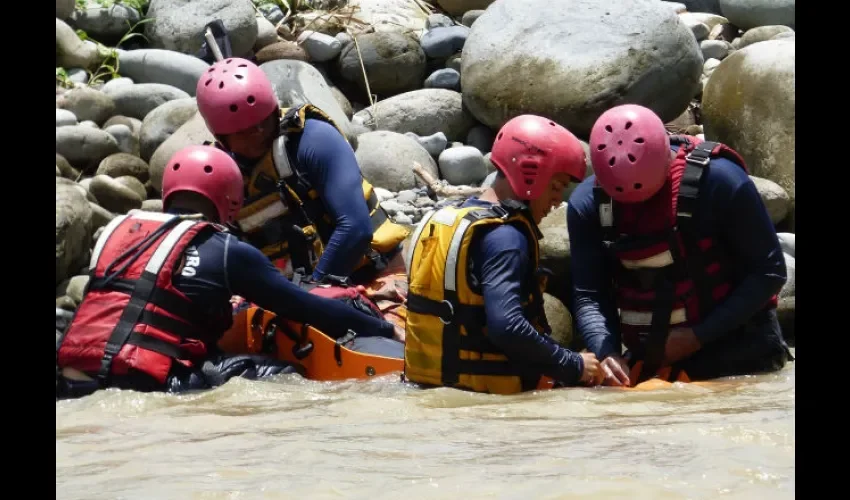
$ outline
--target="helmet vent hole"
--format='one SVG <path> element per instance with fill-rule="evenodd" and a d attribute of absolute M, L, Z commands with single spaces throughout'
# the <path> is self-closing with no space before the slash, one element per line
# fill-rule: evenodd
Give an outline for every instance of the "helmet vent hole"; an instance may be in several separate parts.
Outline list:
<path fill-rule="evenodd" d="M 205 86 L 209 86 L 210 83 L 212 83 L 213 79 L 211 78 L 209 79 L 205 82 Z"/>
<path fill-rule="evenodd" d="M 621 140 L 619 140 L 618 143 L 618 145 L 622 145 L 623 141 Z"/>
<path fill-rule="evenodd" d="M 550 121 L 549 120 L 549 125 L 554 127 L 557 125 L 554 122 Z"/>
<path fill-rule="evenodd" d="M 625 125 L 625 129 L 627 130 L 632 127 L 632 123 L 631 121 L 627 121 Z"/>
<path fill-rule="evenodd" d="M 211 165 L 205 165 L 203 169 L 205 173 L 209 174 L 212 173 L 213 169 Z"/>
<path fill-rule="evenodd" d="M 238 65 L 238 67 L 242 68 L 246 68 L 247 66 L 247 64 L 243 64 L 245 63 Z"/>
<path fill-rule="evenodd" d="M 238 106 L 236 104 L 232 104 L 230 107 L 230 111 L 232 112 L 236 112 L 238 110 Z"/>
<path fill-rule="evenodd" d="M 635 156 L 629 153 L 628 155 L 627 155 L 630 161 L 630 162 L 634 163 L 636 160 Z"/>
<path fill-rule="evenodd" d="M 233 59 L 228 59 L 226 62 L 226 64 L 229 64 L 233 62 Z"/>
<path fill-rule="evenodd" d="M 634 189 L 638 190 L 642 188 L 642 184 L 640 183 L 635 183 L 634 185 Z"/>
<path fill-rule="evenodd" d="M 224 87 L 224 82 L 222 81 L 220 82 L 219 83 L 218 88 L 221 89 Z"/>
<path fill-rule="evenodd" d="M 249 95 L 246 100 L 250 104 L 254 104 L 255 100 L 255 98 L 253 95 Z"/>
<path fill-rule="evenodd" d="M 172 169 L 173 171 L 177 171 L 180 167 L 180 165 L 181 164 L 177 163 L 173 165 Z"/>
<path fill-rule="evenodd" d="M 617 192 L 623 193 L 622 192 L 625 190 L 620 186 L 619 186 L 615 188 Z"/>
<path fill-rule="evenodd" d="M 499 133 L 498 138 L 497 136 L 497 140 L 501 140 L 503 136 L 503 133 Z"/>
<path fill-rule="evenodd" d="M 600 151 L 605 150 L 607 146 L 604 144 L 600 144 L 597 146 L 597 150 Z"/>
<path fill-rule="evenodd" d="M 609 160 L 609 162 L 608 162 L 610 166 L 614 166 L 615 162 L 615 157 L 612 156 Z"/>
<path fill-rule="evenodd" d="M 235 74 L 234 77 L 240 80 L 244 78 L 244 76 L 240 74 Z"/>
<path fill-rule="evenodd" d="M 605 128 L 606 131 L 610 133 L 614 132 L 613 131 L 612 127 L 610 125 L 606 125 Z"/>
<path fill-rule="evenodd" d="M 211 67 L 208 69 L 208 73 L 211 73 L 215 71 L 215 68 Z"/>
<path fill-rule="evenodd" d="M 640 144 L 642 144 L 646 141 L 641 137 L 634 139 L 634 142 Z"/>
<path fill-rule="evenodd" d="M 227 73 L 227 70 L 225 69 L 221 72 L 223 73 Z"/>

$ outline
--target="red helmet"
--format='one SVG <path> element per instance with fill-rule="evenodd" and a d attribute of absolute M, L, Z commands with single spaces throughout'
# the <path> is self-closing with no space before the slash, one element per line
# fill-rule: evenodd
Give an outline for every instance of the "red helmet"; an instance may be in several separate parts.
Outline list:
<path fill-rule="evenodd" d="M 663 122 L 654 112 L 643 106 L 629 104 L 615 107 L 602 114 L 594 124 L 590 138 L 591 161 L 599 184 L 607 194 L 617 201 L 625 203 L 634 203 L 643 201 L 651 197 L 659 191 L 666 181 L 671 161 L 671 152 L 669 138 Z"/>
<path fill-rule="evenodd" d="M 580 142 L 571 132 L 549 119 L 539 116 L 526 114 L 518 116 L 508 121 L 499 131 L 492 147 L 491 161 L 505 176 L 514 192 L 523 199 L 527 200 L 539 198 L 545 191 L 552 176 L 559 173 L 566 173 L 579 182 L 584 179 L 586 168 L 585 154 Z"/>
<path fill-rule="evenodd" d="M 196 98 L 199 111 L 213 135 L 225 135 L 238 132 L 260 123 L 279 107 L 279 103 L 271 83 L 265 73 L 256 65 L 249 60 L 238 58 L 229 58 L 213 64 L 199 79 L 196 89 Z"/>
<path fill-rule="evenodd" d="M 180 191 L 191 191 L 199 194 L 210 200 L 217 210 L 220 224 L 232 222 L 241 208 L 243 201 L 243 178 L 235 161 L 226 153 L 214 147 L 201 145 L 191 145 L 174 154 L 166 166 L 163 177 L 163 204 L 167 206 L 170 195 Z"/>

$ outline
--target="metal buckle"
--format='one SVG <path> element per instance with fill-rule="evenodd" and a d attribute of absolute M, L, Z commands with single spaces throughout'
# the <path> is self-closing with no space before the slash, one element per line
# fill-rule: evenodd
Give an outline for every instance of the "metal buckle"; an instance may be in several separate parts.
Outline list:
<path fill-rule="evenodd" d="M 450 311 L 451 319 L 448 321 L 444 320 L 442 316 L 438 316 L 438 318 L 444 325 L 448 325 L 452 322 L 454 314 L 454 310 L 452 304 L 448 301 L 443 299 L 442 303 L 446 304 L 448 307 Z"/>
<path fill-rule="evenodd" d="M 708 165 L 711 159 L 710 157 L 700 158 L 696 158 L 691 152 L 684 158 L 687 162 L 699 165 L 704 167 Z"/>

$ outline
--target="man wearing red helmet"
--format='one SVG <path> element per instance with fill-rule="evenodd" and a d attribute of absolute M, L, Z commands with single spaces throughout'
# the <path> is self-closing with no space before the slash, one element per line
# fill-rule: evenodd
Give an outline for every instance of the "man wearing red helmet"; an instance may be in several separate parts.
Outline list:
<path fill-rule="evenodd" d="M 405 354 L 405 380 L 424 386 L 443 386 L 505 395 L 542 387 L 544 375 L 563 385 L 591 384 L 599 380 L 599 363 L 593 353 L 575 353 L 561 347 L 549 336 L 542 301 L 543 286 L 538 276 L 540 232 L 536 226 L 550 210 L 561 203 L 564 189 L 574 180 L 582 180 L 586 169 L 585 156 L 581 144 L 569 131 L 546 118 L 524 114 L 507 122 L 498 133 L 492 149 L 492 161 L 499 171 L 493 186 L 480 196 L 426 214 L 414 234 L 409 249 L 409 280 Z"/>
<path fill-rule="evenodd" d="M 783 255 L 773 224 L 739 154 L 725 145 L 684 136 L 669 136 L 660 118 L 648 108 L 624 104 L 604 112 L 595 123 L 589 139 L 594 175 L 583 181 L 570 196 L 567 214 L 573 285 L 573 310 L 578 330 L 589 349 L 601 359 L 606 385 L 632 385 L 661 373 L 669 380 L 697 380 L 781 369 L 791 357 L 781 333 L 776 314 L 776 296 L 787 279 Z M 621 341 L 629 351 L 621 356 Z"/>
<path fill-rule="evenodd" d="M 217 141 L 216 146 L 230 153 L 240 166 L 245 182 L 245 201 L 235 220 L 241 237 L 259 249 L 290 278 L 300 269 L 306 277 L 319 281 L 331 276 L 350 279 L 353 283 L 368 283 L 398 255 L 401 243 L 409 234 L 407 229 L 389 220 L 370 184 L 363 178 L 352 148 L 339 128 L 325 113 L 309 104 L 281 111 L 273 86 L 263 71 L 251 61 L 238 58 L 228 58 L 213 64 L 198 80 L 196 93 L 199 112 Z"/>
<path fill-rule="evenodd" d="M 217 350 L 217 341 L 232 323 L 231 295 L 240 295 L 288 320 L 308 322 L 336 339 L 353 330 L 360 336 L 393 337 L 394 329 L 390 323 L 362 313 L 340 302 L 310 294 L 285 278 L 259 250 L 232 237 L 222 225 L 233 221 L 243 203 L 242 177 L 236 164 L 225 152 L 209 146 L 191 146 L 176 153 L 167 164 L 163 180 L 163 206 L 166 213 L 133 211 L 110 222 L 97 242 L 91 258 L 91 276 L 85 296 L 57 347 L 57 368 L 67 375 L 57 378 L 57 397 L 72 397 L 88 394 L 99 388 L 114 387 L 144 391 L 180 392 L 217 386 L 235 376 L 253 378 L 297 371 L 294 365 L 256 355 L 227 356 Z"/>

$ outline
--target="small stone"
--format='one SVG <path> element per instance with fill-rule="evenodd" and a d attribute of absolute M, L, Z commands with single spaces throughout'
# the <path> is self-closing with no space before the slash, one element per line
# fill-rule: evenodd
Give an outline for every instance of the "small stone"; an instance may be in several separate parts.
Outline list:
<path fill-rule="evenodd" d="M 89 276 L 85 275 L 78 275 L 71 278 L 67 288 L 66 295 L 73 300 L 76 305 L 79 305 L 82 301 L 84 294 L 84 292 L 89 280 Z"/>
<path fill-rule="evenodd" d="M 390 191 L 383 188 L 378 187 L 374 187 L 374 190 L 378 197 L 381 202 L 392 199 L 395 194 Z"/>
<path fill-rule="evenodd" d="M 135 156 L 139 155 L 140 147 L 140 141 L 128 125 L 118 123 L 104 128 L 105 131 L 114 137 L 117 142 L 121 152 Z"/>
<path fill-rule="evenodd" d="M 69 110 L 56 108 L 56 127 L 74 125 L 78 124 L 77 119 L 75 114 Z"/>
<path fill-rule="evenodd" d="M 395 222 L 399 224 L 413 225 L 413 220 L 411 216 L 403 213 L 400 213 L 395 216 L 394 221 Z"/>
<path fill-rule="evenodd" d="M 161 199 L 148 199 L 142 202 L 141 210 L 151 212 L 159 212 L 159 213 L 163 212 L 163 203 Z"/>
<path fill-rule="evenodd" d="M 424 196 L 419 196 L 413 203 L 414 206 L 420 208 L 428 208 L 434 205 L 434 201 L 430 197 Z"/>
<path fill-rule="evenodd" d="M 411 131 L 404 134 L 414 139 L 433 157 L 437 157 L 446 147 L 448 143 L 448 140 L 446 136 L 443 132 L 439 132 L 426 136 L 419 136 Z"/>
<path fill-rule="evenodd" d="M 474 10 L 469 10 L 464 13 L 461 20 L 461 24 L 471 28 L 476 20 L 486 11 L 482 9 L 472 9 Z"/>
<path fill-rule="evenodd" d="M 413 202 L 417 196 L 417 190 L 404 190 L 397 193 L 396 199 L 399 203 L 406 204 Z"/>
<path fill-rule="evenodd" d="M 704 40 L 699 44 L 705 60 L 706 59 L 714 58 L 722 61 L 729 53 L 731 48 L 731 45 L 724 41 L 718 40 Z"/>
<path fill-rule="evenodd" d="M 438 159 L 439 169 L 443 179 L 447 180 L 451 184 L 456 186 L 463 185 L 473 185 L 478 183 L 487 176 L 487 167 L 482 153 L 475 147 L 461 145 L 447 149 L 440 154 Z"/>
<path fill-rule="evenodd" d="M 460 91 L 461 87 L 461 80 L 460 73 L 454 69 L 446 68 L 434 71 L 425 81 L 423 85 L 426 88 L 441 88 L 451 90 Z"/>
<path fill-rule="evenodd" d="M 313 31 L 307 30 L 300 34 L 297 40 L 308 54 L 313 61 L 320 62 L 329 61 L 338 57 L 342 49 L 342 43 L 334 37 Z"/>
<path fill-rule="evenodd" d="M 440 27 L 429 30 L 420 38 L 420 44 L 427 57 L 434 59 L 441 59 L 446 58 L 462 50 L 471 29 L 461 25 L 456 25 L 449 27 Z"/>
<path fill-rule="evenodd" d="M 449 27 L 455 25 L 454 21 L 449 17 L 443 14 L 430 14 L 426 20 L 425 24 L 425 28 L 429 30 L 434 28 L 441 27 Z"/>

